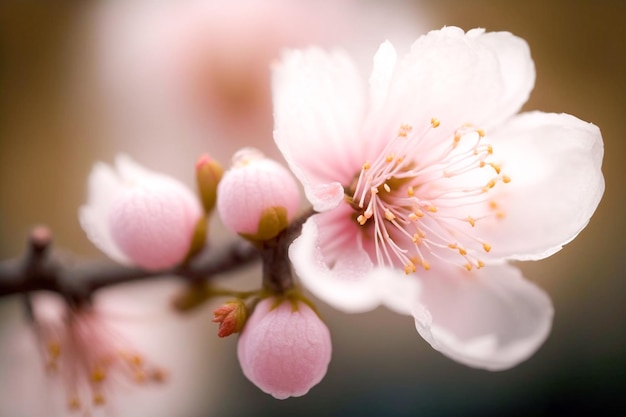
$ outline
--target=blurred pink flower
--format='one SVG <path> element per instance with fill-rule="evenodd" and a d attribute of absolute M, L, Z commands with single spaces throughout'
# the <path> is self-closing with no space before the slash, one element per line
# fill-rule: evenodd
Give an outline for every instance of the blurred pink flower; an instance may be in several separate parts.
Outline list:
<path fill-rule="evenodd" d="M 68 410 L 87 413 L 93 409 L 105 405 L 116 391 L 130 383 L 141 385 L 149 383 L 159 383 L 165 380 L 164 371 L 147 363 L 144 357 L 133 349 L 112 330 L 98 311 L 91 307 L 71 308 L 66 306 L 62 315 L 53 318 L 41 316 L 37 318 L 37 333 L 48 373 L 59 380 L 65 391 Z"/>
<path fill-rule="evenodd" d="M 354 312 L 370 310 L 381 304 L 415 317 L 417 330 L 435 349 L 466 365 L 495 370 L 511 367 L 531 355 L 548 336 L 554 310 L 547 295 L 504 261 L 541 259 L 558 251 L 584 228 L 598 204 L 605 188 L 601 168 L 603 145 L 599 128 L 568 115 L 533 112 L 515 115 L 527 99 L 535 81 L 535 70 L 526 42 L 506 32 L 487 33 L 477 28 L 466 33 L 453 26 L 420 37 L 405 57 L 397 62 L 395 47 L 385 41 L 376 53 L 367 91 L 351 58 L 339 51 L 328 53 L 316 48 L 288 53 L 274 70 L 275 140 L 289 165 L 304 186 L 307 198 L 320 213 L 309 219 L 289 253 L 301 281 L 318 296 L 341 310 Z"/>
<path fill-rule="evenodd" d="M 203 215 L 199 201 L 188 188 L 173 178 L 143 168 L 126 156 L 120 154 L 116 159 L 116 170 L 102 163 L 97 163 L 90 174 L 88 182 L 88 203 L 79 209 L 80 222 L 90 240 L 111 258 L 121 263 L 132 264 L 151 270 L 164 269 L 175 265 L 182 261 L 188 252 L 196 225 Z"/>
<path fill-rule="evenodd" d="M 279 399 L 303 396 L 325 376 L 331 357 L 331 344 L 330 333 L 315 311 L 302 301 L 280 300 L 273 298 L 267 298 L 258 303 L 243 330 L 238 342 L 238 356 L 241 367 L 246 377 L 263 391 Z"/>
<path fill-rule="evenodd" d="M 344 44 L 362 56 L 366 50 L 368 58 L 377 46 L 378 39 L 390 36 L 400 42 L 420 34 L 422 13 L 418 13 L 409 2 L 373 2 L 321 0 L 313 2 L 304 0 L 244 0 L 229 2 L 214 0 L 194 0 L 182 2 L 103 2 L 95 9 L 92 33 L 96 83 L 102 89 L 107 125 L 115 131 L 106 135 L 107 140 L 114 140 L 128 152 L 155 155 L 171 162 L 171 151 L 176 151 L 181 159 L 188 153 L 191 159 L 207 149 L 217 160 L 226 161 L 237 149 L 247 146 L 257 147 L 270 157 L 280 157 L 272 141 L 273 124 L 270 81 L 270 67 L 283 47 L 302 47 L 312 44 L 325 45 Z"/>

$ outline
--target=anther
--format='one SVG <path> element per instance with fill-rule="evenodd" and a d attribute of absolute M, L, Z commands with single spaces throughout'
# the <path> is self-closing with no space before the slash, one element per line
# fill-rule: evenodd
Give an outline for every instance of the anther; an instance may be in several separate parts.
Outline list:
<path fill-rule="evenodd" d="M 413 197 L 414 195 L 414 188 L 411 186 L 409 186 L 407 190 L 407 194 L 409 197 Z"/>
<path fill-rule="evenodd" d="M 482 129 L 477 129 L 476 131 L 481 139 L 482 138 L 485 136 L 485 131 Z"/>
<path fill-rule="evenodd" d="M 392 162 L 395 157 L 395 156 L 392 152 L 392 154 L 387 155 L 386 159 L 385 157 L 386 162 L 390 163 L 391 162 Z"/>
<path fill-rule="evenodd" d="M 432 213 L 436 213 L 438 210 L 436 206 L 432 205 L 428 207 L 427 206 L 426 210 Z"/>
<path fill-rule="evenodd" d="M 434 118 L 431 118 L 431 124 L 433 128 L 436 128 L 440 126 L 440 121 L 436 118 L 432 117 Z"/>
<path fill-rule="evenodd" d="M 467 271 L 471 271 L 472 269 L 472 264 L 468 263 L 462 266 L 464 266 L 464 267 Z"/>
<path fill-rule="evenodd" d="M 362 167 L 363 170 L 367 170 L 371 168 L 371 164 L 369 162 L 365 162 Z"/>
<path fill-rule="evenodd" d="M 386 183 L 383 184 L 383 188 L 384 188 L 386 192 L 391 192 L 391 190 L 390 186 Z"/>
<path fill-rule="evenodd" d="M 93 404 L 97 406 L 101 406 L 105 404 L 105 399 L 104 395 L 100 393 L 96 393 L 93 397 Z"/>
<path fill-rule="evenodd" d="M 487 243 L 483 243 L 483 248 L 485 252 L 490 252 L 491 248 L 491 247 L 492 246 Z"/>
<path fill-rule="evenodd" d="M 473 217 L 469 216 L 468 216 L 467 220 L 473 228 L 475 225 L 475 219 Z"/>
<path fill-rule="evenodd" d="M 359 215 L 357 218 L 357 222 L 362 226 L 366 223 L 367 219 L 364 215 Z"/>
<path fill-rule="evenodd" d="M 106 378 L 106 374 L 105 372 L 102 368 L 98 367 L 92 371 L 91 378 L 93 382 L 97 383 L 101 382 Z"/>
<path fill-rule="evenodd" d="M 509 183 L 511 181 L 510 177 L 509 177 L 505 175 L 502 176 L 502 181 L 505 183 Z"/>
<path fill-rule="evenodd" d="M 385 212 L 385 218 L 390 221 L 392 221 L 396 219 L 396 217 L 390 210 L 386 209 Z"/>

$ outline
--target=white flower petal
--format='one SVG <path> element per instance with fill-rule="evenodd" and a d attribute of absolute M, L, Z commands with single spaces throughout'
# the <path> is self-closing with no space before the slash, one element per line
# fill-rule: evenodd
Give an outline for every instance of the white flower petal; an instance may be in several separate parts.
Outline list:
<path fill-rule="evenodd" d="M 389 86 L 391 81 L 397 58 L 397 54 L 395 49 L 389 41 L 385 41 L 379 48 L 373 59 L 373 69 L 369 79 L 370 89 L 370 111 L 375 112 L 379 111 L 384 104 L 387 97 Z"/>
<path fill-rule="evenodd" d="M 304 185 L 308 196 L 315 196 L 315 192 L 308 189 L 326 184 L 337 182 L 349 182 L 362 162 L 350 157 L 346 150 L 358 144 L 365 103 L 362 80 L 352 60 L 345 53 L 337 52 L 330 54 L 315 48 L 302 51 L 293 51 L 286 53 L 280 65 L 275 66 L 273 73 L 273 91 L 275 122 L 275 141 L 293 172 Z"/>
<path fill-rule="evenodd" d="M 369 311 L 383 304 L 395 311 L 402 314 L 409 314 L 416 298 L 419 284 L 414 277 L 407 277 L 404 273 L 390 269 L 375 268 L 366 252 L 355 246 L 346 252 L 342 252 L 341 256 L 332 266 L 328 265 L 319 246 L 318 235 L 318 227 L 316 219 L 320 215 L 311 217 L 303 226 L 301 236 L 294 240 L 289 251 L 289 257 L 302 284 L 316 296 L 332 306 L 344 312 L 353 313 Z"/>
<path fill-rule="evenodd" d="M 403 123 L 415 124 L 418 129 L 428 125 L 433 116 L 441 121 L 440 133 L 447 133 L 465 123 L 470 123 L 487 130 L 516 113 L 526 101 L 534 84 L 535 76 L 534 66 L 526 41 L 507 32 L 496 32 L 486 33 L 481 29 L 475 29 L 465 33 L 457 27 L 446 27 L 437 31 L 432 31 L 418 39 L 413 45 L 409 54 L 397 64 L 389 92 L 385 119 L 396 128 Z"/>
<path fill-rule="evenodd" d="M 108 222 L 108 214 L 118 194 L 123 187 L 123 183 L 111 167 L 103 163 L 98 162 L 94 166 L 88 178 L 88 194 L 87 203 L 79 208 L 79 221 L 89 240 L 99 249 L 112 259 L 120 263 L 127 264 L 131 261 L 124 255 L 114 242 Z"/>
<path fill-rule="evenodd" d="M 532 283 L 525 280 L 516 268 L 505 264 L 496 266 L 489 266 L 471 273 L 459 268 L 452 267 L 437 276 L 424 275 L 421 280 L 420 304 L 413 311 L 417 330 L 434 348 L 450 358 L 469 366 L 491 370 L 502 370 L 512 367 L 531 356 L 546 339 L 551 327 L 553 308 L 550 300 L 544 292 Z"/>
<path fill-rule="evenodd" d="M 503 173 L 511 177 L 511 182 L 500 187 L 500 195 L 495 199 L 505 215 L 501 221 L 487 225 L 477 231 L 493 246 L 491 255 L 522 260 L 541 259 L 556 252 L 573 239 L 585 227 L 600 201 L 604 190 L 604 181 L 601 169 L 603 146 L 601 134 L 596 126 L 569 115 L 532 112 L 519 115 L 493 133 L 494 156 L 503 161 L 502 166 Z"/>

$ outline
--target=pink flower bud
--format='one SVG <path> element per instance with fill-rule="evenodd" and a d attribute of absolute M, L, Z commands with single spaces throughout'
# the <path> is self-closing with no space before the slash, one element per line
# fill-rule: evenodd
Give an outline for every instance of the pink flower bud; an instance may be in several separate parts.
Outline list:
<path fill-rule="evenodd" d="M 218 334 L 219 337 L 225 337 L 238 332 L 243 328 L 247 318 L 247 309 L 245 303 L 239 300 L 235 300 L 226 303 L 215 310 L 213 322 L 220 323 Z"/>
<path fill-rule="evenodd" d="M 244 328 L 238 342 L 238 358 L 244 374 L 252 382 L 263 391 L 279 399 L 304 395 L 325 376 L 331 356 L 331 342 L 329 330 L 314 311 L 305 302 L 285 300 L 275 307 L 276 299 L 268 298 L 258 304 Z"/>
<path fill-rule="evenodd" d="M 273 160 L 265 158 L 260 151 L 252 148 L 244 148 L 234 155 L 232 168 L 225 173 L 218 187 L 218 211 L 223 222 L 229 229 L 251 240 L 267 240 L 274 237 L 287 226 L 294 216 L 298 208 L 300 200 L 299 190 L 294 178 L 288 170 Z"/>
<path fill-rule="evenodd" d="M 181 262 L 188 253 L 196 227 L 202 218 L 202 211 L 198 200 L 188 188 L 173 178 L 147 170 L 124 156 L 117 156 L 116 161 L 116 170 L 104 164 L 96 164 L 89 178 L 89 202 L 79 210 L 81 223 L 91 241 L 110 257 L 122 263 L 132 264 L 151 270 L 165 269 Z"/>

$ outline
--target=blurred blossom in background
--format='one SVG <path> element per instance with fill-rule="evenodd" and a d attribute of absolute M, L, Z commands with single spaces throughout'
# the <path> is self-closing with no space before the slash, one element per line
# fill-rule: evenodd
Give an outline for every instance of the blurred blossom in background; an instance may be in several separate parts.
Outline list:
<path fill-rule="evenodd" d="M 550 259 L 521 266 L 526 276 L 548 292 L 555 305 L 554 330 L 545 345 L 530 360 L 507 372 L 493 373 L 467 368 L 444 358 L 409 330 L 411 317 L 399 317 L 382 309 L 362 315 L 345 315 L 317 303 L 333 337 L 333 356 L 326 378 L 305 397 L 278 402 L 245 380 L 236 359 L 236 338 L 218 339 L 211 315 L 219 300 L 183 317 L 167 312 L 168 299 L 179 283 L 167 280 L 154 284 L 136 284 L 107 289 L 96 300 L 113 326 L 152 362 L 169 370 L 168 384 L 149 388 L 123 387 L 111 410 L 121 416 L 332 416 L 547 415 L 570 414 L 626 415 L 626 404 L 621 391 L 626 378 L 626 262 L 622 253 L 624 232 L 626 146 L 624 142 L 626 99 L 626 3 L 616 0 L 499 2 L 495 0 L 391 1 L 322 1 L 272 0 L 158 2 L 120 1 L 47 3 L 8 1 L 0 5 L 0 260 L 21 254 L 31 225 L 45 223 L 53 229 L 56 248 L 64 247 L 83 257 L 104 258 L 87 240 L 76 219 L 78 207 L 85 201 L 87 176 L 95 160 L 112 161 L 115 153 L 126 152 L 147 168 L 170 174 L 192 186 L 195 160 L 205 151 L 227 166 L 233 152 L 243 146 L 255 146 L 275 158 L 269 68 L 283 47 L 324 46 L 345 48 L 369 74 L 372 56 L 382 41 L 391 40 L 401 55 L 421 33 L 447 25 L 510 31 L 528 41 L 537 69 L 537 82 L 525 109 L 569 113 L 600 126 L 605 141 L 605 196 L 590 224 L 576 240 Z M 17 297 L 0 300 L 0 416 L 48 416 L 56 398 L 44 374 L 43 363 Z M 232 278 L 244 289 L 258 284 L 259 271 L 255 269 Z M 217 222 L 213 224 L 212 241 L 233 239 Z"/>

